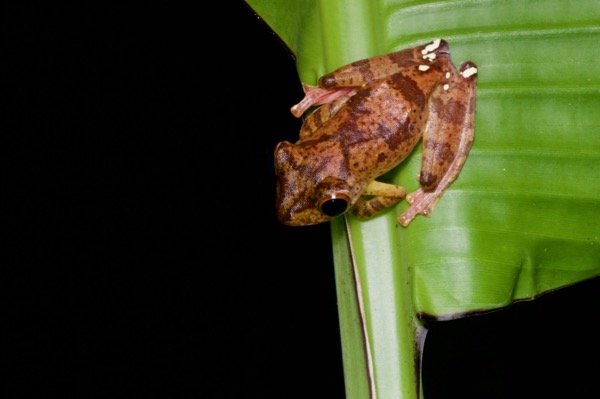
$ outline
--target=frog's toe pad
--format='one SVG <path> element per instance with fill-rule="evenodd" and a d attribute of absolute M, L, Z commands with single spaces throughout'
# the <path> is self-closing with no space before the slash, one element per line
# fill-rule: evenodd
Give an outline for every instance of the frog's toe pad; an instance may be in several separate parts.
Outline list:
<path fill-rule="evenodd" d="M 425 192 L 421 189 L 418 190 L 410 194 L 408 194 L 406 198 L 408 203 L 411 204 L 410 208 L 399 215 L 397 219 L 401 225 L 406 226 L 419 214 L 428 217 L 430 217 L 439 198 L 435 192 Z"/>

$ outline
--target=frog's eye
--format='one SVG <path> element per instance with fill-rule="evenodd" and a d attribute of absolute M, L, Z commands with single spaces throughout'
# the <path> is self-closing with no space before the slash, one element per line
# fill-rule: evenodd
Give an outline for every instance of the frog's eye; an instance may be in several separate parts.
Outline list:
<path fill-rule="evenodd" d="M 340 215 L 346 211 L 350 202 L 350 198 L 345 194 L 333 194 L 326 198 L 322 198 L 319 203 L 319 209 L 326 215 L 330 217 L 334 217 Z"/>
<path fill-rule="evenodd" d="M 350 188 L 347 182 L 337 177 L 329 176 L 322 180 L 317 186 L 315 198 L 317 198 L 316 208 L 329 217 L 335 217 L 340 215 L 345 212 L 351 207 Z"/>

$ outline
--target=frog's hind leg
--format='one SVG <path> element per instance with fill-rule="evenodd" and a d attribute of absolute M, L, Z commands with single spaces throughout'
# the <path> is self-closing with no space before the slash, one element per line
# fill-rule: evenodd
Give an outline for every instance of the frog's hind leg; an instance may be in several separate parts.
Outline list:
<path fill-rule="evenodd" d="M 406 226 L 419 214 L 429 217 L 443 194 L 458 176 L 469 153 L 474 137 L 475 96 L 477 67 L 471 62 L 463 62 L 460 72 L 448 85 L 441 86 L 440 100 L 432 102 L 429 111 L 429 117 L 423 141 L 424 154 L 420 179 L 422 188 L 407 196 L 407 201 L 411 204 L 410 208 L 398 216 L 399 223 Z"/>
<path fill-rule="evenodd" d="M 419 213 L 429 218 L 430 217 L 437 203 L 443 194 L 443 190 L 436 190 L 432 192 L 426 192 L 420 188 L 407 196 L 407 200 L 411 205 L 411 207 L 398 216 L 399 223 L 406 227 Z"/>
<path fill-rule="evenodd" d="M 367 218 L 395 204 L 404 198 L 407 193 L 405 188 L 401 186 L 374 181 L 372 181 L 366 188 L 363 193 L 364 196 L 360 197 L 352 210 L 353 214 L 360 218 Z M 364 197 L 365 196 L 374 196 L 370 198 Z"/>

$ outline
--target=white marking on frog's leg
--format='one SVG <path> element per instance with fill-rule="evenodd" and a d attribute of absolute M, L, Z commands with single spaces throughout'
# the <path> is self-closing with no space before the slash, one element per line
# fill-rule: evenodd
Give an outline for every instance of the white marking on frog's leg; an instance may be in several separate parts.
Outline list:
<path fill-rule="evenodd" d="M 478 71 L 476 67 L 471 67 L 461 72 L 461 75 L 465 78 L 467 78 L 473 75 L 477 74 Z"/>
<path fill-rule="evenodd" d="M 425 65 L 419 65 L 418 68 L 421 71 L 426 71 L 431 68 L 429 67 L 431 66 Z"/>
<path fill-rule="evenodd" d="M 423 53 L 424 55 L 430 52 L 432 52 L 439 48 L 441 41 L 441 39 L 434 39 L 431 44 L 427 45 L 422 51 L 422 55 Z"/>
<path fill-rule="evenodd" d="M 436 57 L 436 53 L 428 53 L 430 54 L 425 54 L 423 57 L 423 59 L 434 60 Z"/>
<path fill-rule="evenodd" d="M 449 84 L 444 84 L 443 89 L 447 91 L 448 89 L 449 91 L 449 86 L 450 88 Z"/>

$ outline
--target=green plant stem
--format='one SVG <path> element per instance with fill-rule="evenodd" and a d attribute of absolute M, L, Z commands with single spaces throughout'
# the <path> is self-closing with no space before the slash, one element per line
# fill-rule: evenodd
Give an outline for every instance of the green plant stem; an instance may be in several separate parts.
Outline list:
<path fill-rule="evenodd" d="M 418 398 L 421 394 L 420 370 L 421 350 L 426 331 L 422 323 L 414 314 L 409 270 L 405 267 L 387 267 L 395 263 L 384 258 L 398 256 L 386 249 L 394 247 L 385 245 L 386 228 L 380 223 L 386 223 L 384 218 L 380 221 L 352 223 L 343 218 L 331 222 L 343 358 L 347 398 L 357 399 L 370 398 Z M 369 256 L 363 256 L 366 252 L 363 248 L 359 248 L 365 234 L 372 236 L 382 235 L 382 246 L 368 250 Z M 375 251 L 380 257 L 371 256 Z"/>

